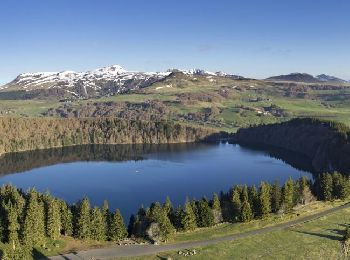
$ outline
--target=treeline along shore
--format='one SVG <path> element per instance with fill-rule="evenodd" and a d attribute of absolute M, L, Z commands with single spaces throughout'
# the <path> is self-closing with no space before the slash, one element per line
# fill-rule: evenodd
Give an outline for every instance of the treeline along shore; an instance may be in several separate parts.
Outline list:
<path fill-rule="evenodd" d="M 336 122 L 310 118 L 304 118 L 300 119 L 294 119 L 286 122 L 274 124 L 254 126 L 249 128 L 243 128 L 238 130 L 234 137 L 235 141 L 241 143 L 248 143 L 270 145 L 296 152 L 303 154 L 310 159 L 315 172 L 338 171 L 343 173 L 350 174 L 350 129 L 344 124 Z"/>
<path fill-rule="evenodd" d="M 208 138 L 214 131 L 210 129 L 199 127 L 194 127 L 168 121 L 160 121 L 156 122 L 150 121 L 132 121 L 109 118 L 71 119 L 39 118 L 16 118 L 0 117 L 0 154 L 22 151 L 79 145 L 90 144 L 141 144 L 145 143 L 150 144 L 195 142 Z"/>
<path fill-rule="evenodd" d="M 203 198 L 199 200 L 187 200 L 183 206 L 174 207 L 168 197 L 164 203 L 154 202 L 147 208 L 141 207 L 136 214 L 130 217 L 129 225 L 126 226 L 119 210 L 110 211 L 106 200 L 103 207 L 91 207 L 89 200 L 85 197 L 80 201 L 71 205 L 46 193 L 41 193 L 33 189 L 24 192 L 10 185 L 6 185 L 0 188 L 0 245 L 1 259 L 7 260 L 32 259 L 41 248 L 45 248 L 48 241 L 56 241 L 64 236 L 73 237 L 80 240 L 109 241 L 120 242 L 129 237 L 137 240 L 159 242 L 168 240 L 175 232 L 184 231 L 190 232 L 200 227 L 210 227 L 222 222 L 249 222 L 255 219 L 263 219 L 272 214 L 282 214 L 291 212 L 296 205 L 306 204 L 316 199 L 327 201 L 337 199 L 344 200 L 350 196 L 350 178 L 337 172 L 320 174 L 313 182 L 304 177 L 296 181 L 289 179 L 281 187 L 279 182 L 272 183 L 262 182 L 259 187 L 243 185 L 235 185 L 227 193 L 214 194 L 211 199 Z"/>

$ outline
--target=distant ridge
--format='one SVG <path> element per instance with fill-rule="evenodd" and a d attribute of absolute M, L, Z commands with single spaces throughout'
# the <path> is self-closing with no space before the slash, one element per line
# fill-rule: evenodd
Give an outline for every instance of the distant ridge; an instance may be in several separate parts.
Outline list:
<path fill-rule="evenodd" d="M 292 73 L 290 74 L 274 76 L 267 78 L 266 79 L 266 80 L 271 81 L 292 81 L 296 82 L 315 83 L 329 82 L 336 83 L 347 83 L 348 81 L 332 76 L 324 74 L 317 75 L 316 77 L 310 74 L 304 73 Z"/>

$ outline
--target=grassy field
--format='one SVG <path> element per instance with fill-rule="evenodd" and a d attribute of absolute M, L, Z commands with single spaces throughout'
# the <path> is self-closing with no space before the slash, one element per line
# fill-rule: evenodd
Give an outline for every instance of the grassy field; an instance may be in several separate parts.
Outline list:
<path fill-rule="evenodd" d="M 350 96 L 350 86 L 332 89 L 316 90 L 307 87 L 303 95 L 290 94 L 289 87 L 274 86 L 269 82 L 253 80 L 239 80 L 223 79 L 212 82 L 205 80 L 193 80 L 175 78 L 165 82 L 159 82 L 149 87 L 126 94 L 112 96 L 86 100 L 78 100 L 68 104 L 61 103 L 56 100 L 0 100 L 0 116 L 40 116 L 49 109 L 67 105 L 74 107 L 96 102 L 139 103 L 150 101 L 156 101 L 164 104 L 167 108 L 167 114 L 166 119 L 211 127 L 234 132 L 240 127 L 246 127 L 253 124 L 272 123 L 287 120 L 294 117 L 318 117 L 343 122 L 350 126 L 350 100 L 346 97 Z M 277 112 L 271 109 L 271 107 L 277 108 Z"/>
<path fill-rule="evenodd" d="M 195 248 L 197 253 L 196 255 L 190 257 L 190 259 L 346 259 L 341 250 L 341 238 L 346 225 L 350 222 L 350 209 L 343 209 L 343 210 L 333 213 L 321 218 L 286 229 L 253 236 L 236 240 L 231 242 L 224 242 L 217 244 L 203 247 Z M 181 259 L 186 257 L 179 256 L 177 252 L 166 252 L 155 255 L 131 258 L 122 258 L 132 260 L 145 259 Z"/>

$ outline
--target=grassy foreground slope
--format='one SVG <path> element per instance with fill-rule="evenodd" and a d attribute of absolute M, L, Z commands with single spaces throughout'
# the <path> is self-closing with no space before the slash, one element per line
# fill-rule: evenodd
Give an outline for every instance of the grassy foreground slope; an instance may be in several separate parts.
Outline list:
<path fill-rule="evenodd" d="M 224 242 L 208 246 L 196 248 L 197 254 L 191 257 L 191 259 L 346 259 L 341 249 L 341 241 L 346 225 L 350 220 L 350 209 L 344 209 L 339 211 L 309 222 L 294 226 L 287 229 L 256 235 L 246 238 L 239 239 L 231 242 Z M 181 259 L 185 257 L 179 256 L 177 251 L 162 253 L 156 255 L 130 258 L 122 258 L 125 259 L 166 259 L 170 258 L 175 259 Z"/>

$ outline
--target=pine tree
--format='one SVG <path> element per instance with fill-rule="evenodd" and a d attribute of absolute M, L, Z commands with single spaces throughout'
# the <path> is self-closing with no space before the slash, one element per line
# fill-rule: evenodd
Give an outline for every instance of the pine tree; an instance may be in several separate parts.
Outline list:
<path fill-rule="evenodd" d="M 191 231 L 197 228 L 196 217 L 194 213 L 193 209 L 189 201 L 187 199 L 184 208 L 184 215 L 182 221 L 182 225 L 184 230 L 187 231 Z"/>
<path fill-rule="evenodd" d="M 282 193 L 280 185 L 278 181 L 275 181 L 273 185 L 272 184 L 271 193 L 271 204 L 272 212 L 277 213 L 280 208 L 281 204 L 281 200 L 282 194 L 280 193 Z"/>
<path fill-rule="evenodd" d="M 332 200 L 333 188 L 333 182 L 332 175 L 328 173 L 324 173 L 320 175 L 320 196 L 322 200 L 328 201 Z"/>
<path fill-rule="evenodd" d="M 60 213 L 61 217 L 62 233 L 66 236 L 71 236 L 73 232 L 73 216 L 71 211 L 67 204 L 63 201 L 61 201 L 60 204 Z"/>
<path fill-rule="evenodd" d="M 161 236 L 165 241 L 169 238 L 171 234 L 173 234 L 175 230 L 171 223 L 169 218 L 164 210 L 157 201 L 156 203 L 152 203 L 151 208 L 150 206 L 149 216 L 148 216 L 152 223 L 153 222 L 158 223 L 161 235 Z"/>
<path fill-rule="evenodd" d="M 89 199 L 85 197 L 81 202 L 78 209 L 77 220 L 77 227 L 76 234 L 77 238 L 85 240 L 90 239 L 91 235 L 90 228 L 90 204 Z"/>
<path fill-rule="evenodd" d="M 292 209 L 294 205 L 294 182 L 290 177 L 285 183 L 283 189 L 283 203 L 287 212 L 290 212 Z"/>
<path fill-rule="evenodd" d="M 91 235 L 91 239 L 98 241 L 104 241 L 106 240 L 105 229 L 105 224 L 103 215 L 101 211 L 98 207 L 94 207 L 91 211 L 90 225 Z"/>
<path fill-rule="evenodd" d="M 184 212 L 182 208 L 183 207 L 178 206 L 174 212 L 172 216 L 172 217 L 171 221 L 176 230 L 182 230 L 183 228 L 182 221 L 184 217 Z"/>
<path fill-rule="evenodd" d="M 270 187 L 267 183 L 263 182 L 262 182 L 260 186 L 259 202 L 260 206 L 260 216 L 263 218 L 267 217 L 270 214 L 271 210 L 271 200 L 270 191 Z"/>
<path fill-rule="evenodd" d="M 252 209 L 253 213 L 254 216 L 259 215 L 260 207 L 260 201 L 258 193 L 255 185 L 254 185 L 250 187 L 249 192 L 249 203 Z"/>
<path fill-rule="evenodd" d="M 109 205 L 107 200 L 104 200 L 102 209 L 102 213 L 104 221 L 104 230 L 106 238 L 109 239 L 110 233 L 111 215 L 110 208 L 109 210 Z"/>
<path fill-rule="evenodd" d="M 37 192 L 33 189 L 28 193 L 29 198 L 27 204 L 24 223 L 23 232 L 23 239 L 24 243 L 30 245 L 30 246 L 39 245 L 44 242 L 45 238 L 45 220 L 44 207 L 43 202 L 39 201 L 39 197 Z"/>
<path fill-rule="evenodd" d="M 247 201 L 249 202 L 249 194 L 247 185 L 244 185 L 242 190 L 241 199 L 242 202 Z"/>
<path fill-rule="evenodd" d="M 205 199 L 203 199 L 199 201 L 198 206 L 198 212 L 199 218 L 197 222 L 198 226 L 201 227 L 209 227 L 214 225 L 214 216 L 212 211 L 210 207 L 209 206 L 208 201 Z"/>
<path fill-rule="evenodd" d="M 50 196 L 49 196 L 45 199 L 46 205 L 46 233 L 49 238 L 54 239 L 58 239 L 60 235 L 61 231 L 61 224 L 60 207 L 59 202 L 55 199 Z"/>
<path fill-rule="evenodd" d="M 163 206 L 163 209 L 167 215 L 167 216 L 171 217 L 170 216 L 173 210 L 173 207 L 170 199 L 167 195 L 166 200 Z"/>
<path fill-rule="evenodd" d="M 16 250 L 16 246 L 17 248 L 19 244 L 19 233 L 20 225 L 18 222 L 18 217 L 16 208 L 12 205 L 11 201 L 9 201 L 8 205 L 5 205 L 7 216 L 7 224 L 6 222 L 7 229 L 7 242 L 9 243 L 13 250 Z"/>
<path fill-rule="evenodd" d="M 128 234 L 126 227 L 124 223 L 123 218 L 118 208 L 113 215 L 112 217 L 110 235 L 110 239 L 113 241 L 118 241 L 122 240 L 126 238 Z"/>
<path fill-rule="evenodd" d="M 253 218 L 253 213 L 250 205 L 248 200 L 244 200 L 242 204 L 241 215 L 240 219 L 242 220 L 240 221 L 246 222 L 250 222 Z"/>
<path fill-rule="evenodd" d="M 232 220 L 235 221 L 239 220 L 239 219 L 241 212 L 241 206 L 240 190 L 238 186 L 236 186 L 232 189 L 231 194 L 232 212 Z"/>
<path fill-rule="evenodd" d="M 333 186 L 332 190 L 333 192 L 332 196 L 337 199 L 341 199 L 343 200 L 349 196 L 349 188 L 348 181 L 347 177 L 338 172 L 334 172 L 332 176 L 333 182 Z"/>
<path fill-rule="evenodd" d="M 212 209 L 214 210 L 222 212 L 221 211 L 221 205 L 218 195 L 215 193 L 214 192 L 212 203 Z"/>

